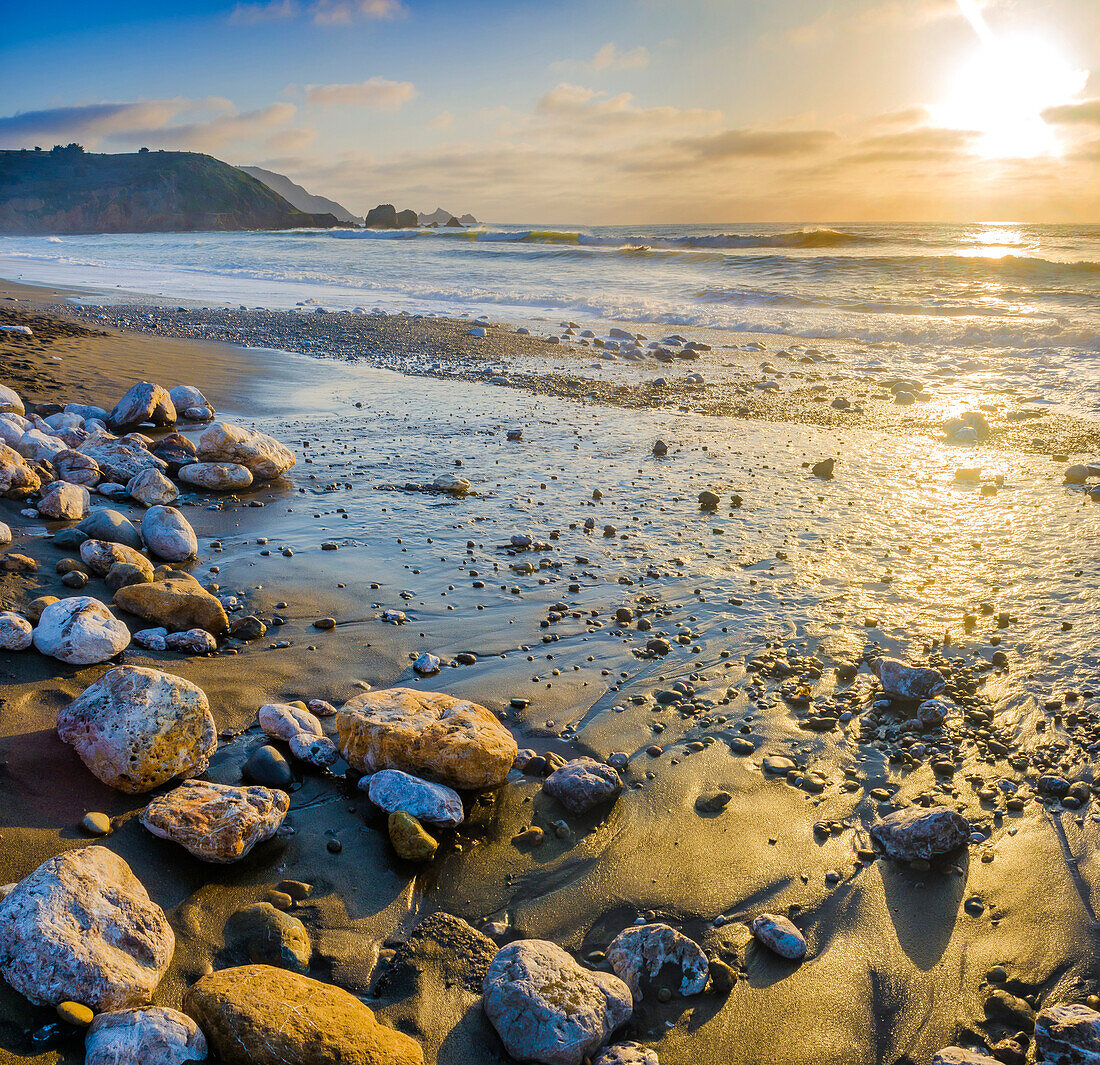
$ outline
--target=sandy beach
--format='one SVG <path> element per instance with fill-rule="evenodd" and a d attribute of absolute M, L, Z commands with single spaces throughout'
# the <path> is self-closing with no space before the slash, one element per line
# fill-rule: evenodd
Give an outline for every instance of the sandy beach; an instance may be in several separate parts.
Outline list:
<path fill-rule="evenodd" d="M 292 909 L 313 943 L 309 974 L 363 997 L 383 1022 L 418 1039 L 428 1062 L 457 1065 L 510 1061 L 481 1007 L 476 946 L 423 921 L 439 913 L 460 918 L 499 945 L 528 937 L 553 941 L 597 969 L 616 935 L 639 920 L 665 922 L 697 942 L 714 965 L 707 992 L 686 998 L 666 971 L 635 1008 L 624 1035 L 658 1051 L 661 1063 L 926 1063 L 944 1045 L 1027 1041 L 1037 1010 L 1054 1002 L 1095 1002 L 1099 820 L 1092 763 L 1100 735 L 1095 545 L 1100 511 L 1081 488 L 1062 484 L 1066 467 L 1095 453 L 1096 423 L 1053 413 L 1035 425 L 1007 417 L 1021 403 L 1002 396 L 986 442 L 948 444 L 938 426 L 957 406 L 905 408 L 855 394 L 849 378 L 828 383 L 867 407 L 856 420 L 798 391 L 777 408 L 761 397 L 675 387 L 659 402 L 633 384 L 575 370 L 542 339 L 489 324 L 489 350 L 468 340 L 469 321 L 372 316 L 339 348 L 337 315 L 300 315 L 293 321 L 91 304 L 58 312 L 67 293 L 0 282 L 0 324 L 28 324 L 35 336 L 0 333 L 0 380 L 31 402 L 113 404 L 136 381 L 198 385 L 224 419 L 271 433 L 298 458 L 286 476 L 236 495 L 186 491 L 181 506 L 200 539 L 191 573 L 266 623 L 267 635 L 200 656 L 127 648 L 121 661 L 178 674 L 207 692 L 220 738 L 206 778 L 237 785 L 245 759 L 268 739 L 255 721 L 261 704 L 320 699 L 339 707 L 356 695 L 397 685 L 470 699 L 497 714 L 523 750 L 617 761 L 625 788 L 612 806 L 573 816 L 543 790 L 541 776 L 514 769 L 500 788 L 471 798 L 464 826 L 441 834 L 438 856 L 420 866 L 395 857 L 384 821 L 343 760 L 320 772 L 297 763 L 285 827 L 235 866 L 212 866 L 149 834 L 137 818 L 150 796 L 124 794 L 98 782 L 54 731 L 58 712 L 110 667 L 71 668 L 33 652 L 0 652 L 0 884 L 18 881 L 49 857 L 90 843 L 80 821 L 91 810 L 112 818 L 104 844 L 125 859 L 173 925 L 176 953 L 154 1001 L 175 1008 L 202 975 L 248 960 L 226 928 L 233 914 L 290 879 L 313 887 Z M 937 805 L 960 812 L 969 841 L 940 862 L 897 862 L 871 841 L 871 828 L 894 809 Z M 0 983 L 0 1061 L 81 1062 L 81 1036 Z M 0 499 L 0 516 L 38 573 L 0 575 L 0 608 L 22 612 L 37 596 L 70 594 L 57 573 L 56 523 L 21 514 L 22 503 Z M 933 667 L 945 678 L 946 719 L 921 727 L 882 696 L 871 665 L 881 654 Z M 802 964 L 783 960 L 754 941 L 749 923 L 763 911 L 790 917 L 808 943 Z M 448 472 L 471 481 L 462 497 L 427 490 Z M 421 678 L 412 663 L 423 651 L 440 657 L 440 672 Z M 1041 776 L 1082 785 L 1070 795 L 1040 788 Z M 811 465 L 835 457 L 834 478 L 814 476 Z M 100 579 L 83 592 L 111 600 Z"/>

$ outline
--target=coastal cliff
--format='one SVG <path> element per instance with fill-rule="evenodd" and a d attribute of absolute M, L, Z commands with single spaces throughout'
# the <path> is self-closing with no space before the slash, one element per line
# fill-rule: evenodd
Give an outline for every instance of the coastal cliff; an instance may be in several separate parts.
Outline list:
<path fill-rule="evenodd" d="M 116 155 L 88 154 L 75 145 L 50 151 L 0 151 L 0 232 L 9 234 L 143 232 L 317 228 L 327 228 L 341 224 L 332 213 L 315 214 L 299 211 L 261 181 L 208 155 L 186 152 L 142 152 Z"/>

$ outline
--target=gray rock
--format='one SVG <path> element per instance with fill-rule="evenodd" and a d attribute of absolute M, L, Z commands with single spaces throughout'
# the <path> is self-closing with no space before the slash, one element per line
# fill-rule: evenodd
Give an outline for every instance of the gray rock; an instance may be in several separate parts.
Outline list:
<path fill-rule="evenodd" d="M 89 488 L 95 487 L 101 479 L 101 473 L 97 462 L 93 458 L 78 451 L 70 449 L 58 454 L 53 461 L 54 468 L 57 475 L 61 480 Z"/>
<path fill-rule="evenodd" d="M 287 741 L 289 749 L 293 757 L 317 768 L 326 768 L 334 764 L 339 759 L 339 751 L 334 742 L 326 736 L 317 736 L 307 732 L 300 732 Z"/>
<path fill-rule="evenodd" d="M 309 935 L 301 921 L 266 902 L 260 902 L 246 907 L 231 916 L 226 929 L 227 942 L 243 950 L 253 963 L 273 965 L 303 974 L 308 972 L 312 951 Z"/>
<path fill-rule="evenodd" d="M 153 903 L 124 860 L 103 846 L 86 846 L 50 859 L 13 888 L 0 904 L 0 974 L 14 989 L 36 1004 L 55 1004 L 71 1000 L 101 1011 L 146 1004 L 169 965 L 175 945 L 173 932 L 161 908 Z"/>
<path fill-rule="evenodd" d="M 109 508 L 96 508 L 76 527 L 90 539 L 122 544 L 135 550 L 140 550 L 142 546 L 142 538 L 137 528 L 121 513 Z"/>
<path fill-rule="evenodd" d="M 130 641 L 130 632 L 126 625 L 117 619 L 103 603 L 91 597 L 79 596 L 52 602 L 43 611 L 33 635 L 34 645 L 38 651 L 71 665 L 89 665 L 104 662 L 125 650 Z"/>
<path fill-rule="evenodd" d="M 284 756 L 275 748 L 268 745 L 263 745 L 252 752 L 244 764 L 243 771 L 246 778 L 267 787 L 285 789 L 293 782 L 294 777 L 290 767 Z"/>
<path fill-rule="evenodd" d="M 214 415 L 214 408 L 199 389 L 193 386 L 179 385 L 169 390 L 169 396 L 181 417 L 193 421 L 206 421 L 212 419 Z"/>
<path fill-rule="evenodd" d="M 205 1037 L 191 1018 L 173 1009 L 157 1006 L 112 1011 L 99 1014 L 93 1021 L 86 1035 L 84 1065 L 183 1065 L 187 1062 L 206 1060 L 209 1052 Z"/>
<path fill-rule="evenodd" d="M 1034 1032 L 1036 1060 L 1047 1065 L 1100 1065 L 1100 1013 L 1086 1006 L 1077 1004 L 1049 1006 L 1040 1011 L 1036 1018 Z"/>
<path fill-rule="evenodd" d="M 5 522 L 0 522 L 0 546 L 6 546 L 12 542 L 12 533 L 10 528 Z"/>
<path fill-rule="evenodd" d="M 102 479 L 125 486 L 130 480 L 144 469 L 151 468 L 165 472 L 167 464 L 144 448 L 132 443 L 122 442 L 109 433 L 97 433 L 92 435 L 75 450 L 95 460 L 101 472 Z"/>
<path fill-rule="evenodd" d="M 384 769 L 360 780 L 359 788 L 366 791 L 374 804 L 389 813 L 403 810 L 425 823 L 437 827 L 447 828 L 456 827 L 464 821 L 463 801 L 456 791 L 444 785 L 426 781 L 399 770 Z"/>
<path fill-rule="evenodd" d="M 0 611 L 0 650 L 11 651 L 20 651 L 28 649 L 32 645 L 33 635 L 33 628 L 30 622 L 20 615 L 10 611 Z"/>
<path fill-rule="evenodd" d="M 43 491 L 37 509 L 41 516 L 55 520 L 79 521 L 88 515 L 90 498 L 87 489 L 80 485 L 61 480 L 50 483 Z"/>
<path fill-rule="evenodd" d="M 589 757 L 582 757 L 568 762 L 548 777 L 544 785 L 544 790 L 560 802 L 573 814 L 581 814 L 595 806 L 616 798 L 622 792 L 622 780 L 614 769 Z"/>
<path fill-rule="evenodd" d="M 682 973 L 680 994 L 688 997 L 704 990 L 708 979 L 709 961 L 698 944 L 666 924 L 653 923 L 629 927 L 617 935 L 607 950 L 607 960 L 614 973 L 629 986 L 636 1003 L 643 999 L 642 982 L 644 977 L 656 978 L 665 965 L 675 965 Z"/>
<path fill-rule="evenodd" d="M 970 825 L 960 814 L 945 807 L 919 808 L 913 807 L 892 812 L 870 829 L 872 837 L 890 857 L 901 860 L 927 860 L 949 853 L 966 843 L 970 835 Z"/>
<path fill-rule="evenodd" d="M 258 713 L 259 724 L 270 737 L 288 742 L 300 733 L 305 732 L 317 737 L 324 737 L 324 732 L 319 720 L 311 712 L 290 704 L 275 703 L 262 705 Z"/>
<path fill-rule="evenodd" d="M 166 561 L 179 562 L 196 556 L 198 548 L 198 540 L 193 528 L 181 512 L 173 507 L 157 505 L 149 507 L 141 523 L 141 536 L 151 553 Z"/>
<path fill-rule="evenodd" d="M 126 490 L 130 497 L 145 506 L 165 505 L 173 503 L 179 497 L 179 491 L 175 484 L 158 470 L 150 468 L 142 471 L 127 483 Z"/>
<path fill-rule="evenodd" d="M 155 627 L 134 632 L 132 636 L 133 643 L 145 649 L 157 651 L 164 651 L 166 647 L 167 628 Z"/>
<path fill-rule="evenodd" d="M 565 950 L 548 941 L 522 940 L 507 945 L 494 956 L 483 984 L 483 1007 L 509 1054 L 521 1061 L 553 1065 L 582 1065 L 583 1061 L 606 1043 L 611 1034 L 632 1016 L 631 990 L 615 975 L 583 969 Z"/>
<path fill-rule="evenodd" d="M 204 654 L 212 652 L 217 649 L 217 640 L 212 634 L 201 628 L 192 628 L 187 630 L 174 632 L 167 634 L 164 641 L 165 648 L 179 653 L 194 654 Z"/>
<path fill-rule="evenodd" d="M 168 392 L 160 386 L 150 382 L 140 382 L 130 388 L 107 416 L 107 424 L 113 431 L 127 430 L 149 422 L 158 426 L 170 425 L 176 421 L 176 410 Z"/>
<path fill-rule="evenodd" d="M 213 491 L 227 491 L 248 488 L 253 482 L 252 473 L 244 466 L 236 463 L 222 462 L 196 462 L 183 466 L 179 472 L 179 478 L 187 484 Z"/>
<path fill-rule="evenodd" d="M 633 1041 L 629 1041 L 608 1047 L 592 1060 L 592 1065 L 659 1065 L 659 1060 L 656 1052 Z"/>
<path fill-rule="evenodd" d="M 279 477 L 295 464 L 295 458 L 292 452 L 268 434 L 219 421 L 212 424 L 201 435 L 198 446 L 199 457 L 203 462 L 234 463 L 247 467 L 254 479 L 262 481 Z"/>
<path fill-rule="evenodd" d="M 755 939 L 774 953 L 788 960 L 799 961 L 805 958 L 807 951 L 807 943 L 802 934 L 789 919 L 781 915 L 764 913 L 753 919 L 750 928 Z"/>
<path fill-rule="evenodd" d="M 884 693 L 893 697 L 921 702 L 933 698 L 945 689 L 945 680 L 938 671 L 925 667 L 913 667 L 895 659 L 883 658 L 873 664 L 879 677 Z"/>

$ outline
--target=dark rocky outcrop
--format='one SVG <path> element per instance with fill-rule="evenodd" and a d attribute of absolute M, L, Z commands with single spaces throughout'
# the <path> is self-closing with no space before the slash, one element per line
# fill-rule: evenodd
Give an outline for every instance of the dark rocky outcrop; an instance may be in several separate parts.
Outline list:
<path fill-rule="evenodd" d="M 332 214 L 302 213 L 256 178 L 208 155 L 186 152 L 144 152 L 115 155 L 85 153 L 78 145 L 47 151 L 0 151 L 0 233 L 71 233 L 326 228 L 340 224 Z"/>
<path fill-rule="evenodd" d="M 416 228 L 419 224 L 417 213 L 412 209 L 398 212 L 397 217 L 397 224 L 399 228 Z"/>

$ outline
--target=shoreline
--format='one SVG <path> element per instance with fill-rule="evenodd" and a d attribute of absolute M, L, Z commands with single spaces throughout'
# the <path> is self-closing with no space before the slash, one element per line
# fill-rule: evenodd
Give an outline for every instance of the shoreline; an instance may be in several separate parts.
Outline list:
<path fill-rule="evenodd" d="M 670 921 L 736 972 L 729 994 L 645 1003 L 630 1031 L 672 1065 L 704 1060 L 803 1062 L 923 1061 L 961 1033 L 988 1040 L 1016 1029 L 986 1012 L 992 967 L 1005 964 L 1015 996 L 1081 1001 L 1099 989 L 1090 959 L 1093 934 L 1073 876 L 1092 882 L 1091 862 L 1071 872 L 1065 854 L 1088 856 L 1097 837 L 1096 817 L 1046 803 L 1034 788 L 1040 767 L 1082 778 L 1097 731 L 1091 693 L 1093 511 L 1059 487 L 1061 466 L 1018 452 L 1003 456 L 1009 487 L 987 501 L 952 480 L 962 455 L 915 434 L 886 451 L 895 422 L 833 426 L 737 417 L 734 437 L 715 411 L 580 403 L 551 389 L 489 388 L 460 372 L 409 377 L 344 360 L 316 361 L 220 343 L 107 330 L 3 347 L 19 353 L 16 382 L 36 400 L 60 394 L 111 403 L 141 375 L 197 383 L 219 408 L 291 443 L 300 460 L 287 483 L 186 508 L 201 538 L 195 574 L 239 595 L 257 616 L 285 619 L 268 638 L 205 658 L 127 651 L 127 661 L 182 674 L 208 692 L 223 739 L 209 777 L 234 783 L 238 765 L 261 737 L 251 722 L 261 702 L 317 697 L 339 704 L 363 688 L 401 684 L 473 698 L 499 715 L 524 748 L 603 757 L 624 752 L 626 791 L 606 818 L 566 819 L 530 776 L 512 773 L 484 826 L 453 842 L 428 870 L 417 873 L 396 859 L 354 781 L 304 773 L 291 799 L 294 830 L 229 870 L 204 866 L 140 828 L 137 800 L 100 786 L 51 732 L 54 713 L 103 670 L 58 671 L 37 655 L 0 654 L 6 701 L 0 709 L 0 883 L 17 879 L 50 854 L 88 842 L 76 826 L 89 809 L 115 819 L 106 844 L 123 855 L 169 915 L 177 936 L 177 957 L 156 999 L 177 1007 L 186 983 L 229 956 L 223 931 L 228 915 L 286 877 L 312 882 L 314 895 L 294 910 L 314 939 L 315 975 L 369 996 L 383 963 L 424 914 L 442 910 L 514 937 L 547 937 L 586 957 L 641 915 Z M 410 993 L 367 998 L 385 1021 L 417 1035 L 438 1063 L 476 1065 L 500 1058 L 475 996 L 448 988 L 429 966 Z M 867 828 L 883 811 L 927 798 L 962 807 L 984 839 L 935 875 L 867 855 Z M 877 643 L 879 650 L 946 662 L 963 711 L 930 737 L 873 707 L 864 656 Z M 810 940 L 811 960 L 797 969 L 768 957 L 745 938 L 747 920 L 766 906 L 792 915 Z M 57 549 L 6 500 L 0 513 L 20 533 L 13 547 L 40 560 L 37 580 L 6 578 L 5 606 L 57 590 Z M 398 342 L 415 363 L 428 330 L 474 365 L 481 357 L 463 322 L 427 319 Z M 0 1053 L 29 1053 L 27 1003 L 0 984 Z M 418 490 L 458 462 L 475 491 L 461 502 Z M 1047 750 L 1042 696 L 1076 690 L 1055 730 L 1063 750 Z M 813 710 L 783 697 L 790 676 L 816 670 Z M 426 649 L 447 662 L 438 677 L 416 680 L 409 657 Z M 999 780 L 1019 781 L 1026 807 L 1005 810 L 993 794 Z M 838 482 L 820 482 L 803 465 L 839 453 Z M 995 596 L 1021 620 L 1005 630 L 977 604 Z M 731 797 L 722 814 L 701 816 L 695 800 L 721 790 Z M 536 341 L 508 335 L 509 357 L 542 356 Z M 546 832 L 543 845 L 525 851 L 513 838 L 534 823 Z M 510 536 L 531 531 L 547 550 L 511 552 Z M 695 497 L 709 485 L 722 495 L 717 513 L 700 512 Z M 690 702 L 656 698 L 679 680 L 697 689 Z M 1000 646 L 1014 655 L 1010 673 L 986 668 Z M 793 775 L 766 770 L 766 756 L 791 757 Z M 656 435 L 673 445 L 667 464 L 649 454 Z M 646 644 L 663 631 L 671 652 L 650 656 Z M 1028 536 L 1023 522 L 1038 512 L 1050 529 Z M 384 609 L 406 610 L 406 625 L 383 623 Z M 69 1044 L 40 1059 L 77 1061 Z M 857 680 L 841 682 L 832 671 L 855 664 Z M 391 315 L 377 335 L 413 324 Z M 1061 932 L 1053 947 L 1035 934 L 1044 926 Z M 335 630 L 317 631 L 312 621 L 331 614 Z M 915 473 L 895 468 L 908 447 Z"/>

